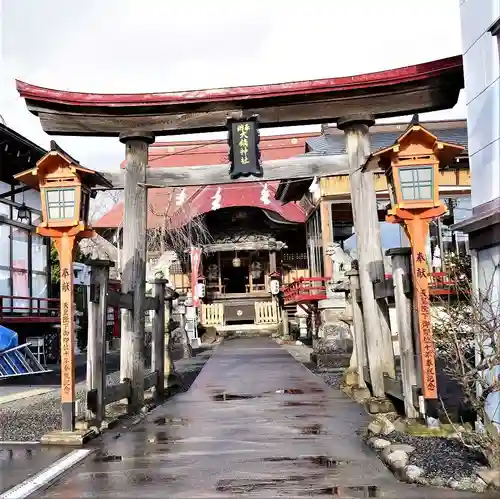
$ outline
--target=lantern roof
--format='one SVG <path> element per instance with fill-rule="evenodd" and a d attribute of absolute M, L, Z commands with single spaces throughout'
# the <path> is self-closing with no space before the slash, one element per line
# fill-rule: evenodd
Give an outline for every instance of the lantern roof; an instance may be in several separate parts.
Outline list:
<path fill-rule="evenodd" d="M 440 141 L 434 134 L 418 122 L 418 116 L 415 116 L 403 134 L 397 138 L 395 142 L 391 145 L 383 148 L 371 154 L 365 165 L 366 170 L 377 170 L 383 165 L 388 166 L 399 154 L 422 154 L 426 151 L 431 152 L 436 156 L 441 166 L 446 166 L 452 163 L 454 158 L 464 151 L 464 146 L 457 144 Z M 425 148 L 418 151 L 411 147 L 417 145 Z"/>
<path fill-rule="evenodd" d="M 36 167 L 19 173 L 14 176 L 15 179 L 23 183 L 32 189 L 39 190 L 39 185 L 40 177 L 53 166 L 62 159 L 70 166 L 73 172 L 77 173 L 83 184 L 89 187 L 101 186 L 109 188 L 113 187 L 111 183 L 102 175 L 98 172 L 84 167 L 75 159 L 62 149 L 53 139 L 50 143 L 50 150 L 36 163 Z"/>

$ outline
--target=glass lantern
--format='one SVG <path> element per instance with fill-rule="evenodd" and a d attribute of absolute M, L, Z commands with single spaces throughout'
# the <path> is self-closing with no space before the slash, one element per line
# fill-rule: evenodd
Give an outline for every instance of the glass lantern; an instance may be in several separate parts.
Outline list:
<path fill-rule="evenodd" d="M 421 165 L 423 166 L 399 167 L 398 170 L 402 201 L 404 202 L 421 201 L 432 201 L 434 197 L 433 181 L 434 171 L 434 167 L 431 165 Z"/>
<path fill-rule="evenodd" d="M 74 221 L 76 217 L 77 187 L 50 187 L 45 189 L 47 221 L 50 225 L 51 222 Z"/>

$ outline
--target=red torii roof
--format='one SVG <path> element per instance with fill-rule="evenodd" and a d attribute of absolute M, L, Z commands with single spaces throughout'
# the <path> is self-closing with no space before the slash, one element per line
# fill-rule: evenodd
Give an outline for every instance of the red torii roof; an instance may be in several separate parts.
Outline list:
<path fill-rule="evenodd" d="M 216 102 L 255 98 L 269 98 L 337 91 L 357 89 L 362 89 L 379 85 L 403 83 L 426 78 L 432 73 L 440 73 L 448 69 L 453 69 L 462 66 L 462 56 L 456 56 L 434 61 L 395 69 L 349 76 L 271 84 L 242 86 L 154 93 L 128 93 L 112 94 L 88 93 L 50 89 L 30 84 L 16 79 L 16 86 L 21 97 L 38 101 L 49 102 L 74 106 L 96 106 L 101 107 L 112 106 L 138 106 L 142 107 L 160 104 L 176 104 Z"/>
<path fill-rule="evenodd" d="M 176 135 L 227 130 L 227 116 L 258 115 L 261 128 L 334 122 L 341 118 L 362 112 L 381 118 L 446 109 L 455 105 L 464 82 L 461 55 L 430 62 L 378 72 L 341 77 L 273 84 L 154 93 L 126 94 L 104 94 L 54 90 L 16 80 L 17 89 L 31 112 L 39 117 L 42 127 L 47 134 L 82 136 L 118 136 L 131 130 L 143 130 L 159 135 Z"/>
<path fill-rule="evenodd" d="M 212 210 L 212 199 L 220 186 L 221 208 L 240 207 L 256 207 L 276 213 L 289 222 L 304 223 L 307 217 L 305 212 L 298 204 L 292 203 L 283 205 L 274 198 L 279 182 L 267 182 L 270 203 L 266 204 L 260 199 L 265 183 L 258 181 L 254 183 L 234 184 L 229 183 L 216 186 L 192 187 L 184 188 L 185 199 L 181 207 L 177 205 L 176 198 L 181 192 L 181 188 L 149 189 L 148 227 L 160 227 L 163 223 L 165 215 L 169 218 L 169 228 L 177 228 L 185 224 L 192 218 Z M 217 140 L 161 142 L 152 144 L 149 150 L 149 164 L 150 168 L 161 167 L 191 166 L 220 164 L 227 161 L 228 150 L 227 139 Z M 305 153 L 306 139 L 319 135 L 316 133 L 301 133 L 296 134 L 260 137 L 262 160 L 284 159 Z M 123 202 L 117 204 L 105 215 L 93 224 L 94 229 L 119 227 L 123 220 Z"/>

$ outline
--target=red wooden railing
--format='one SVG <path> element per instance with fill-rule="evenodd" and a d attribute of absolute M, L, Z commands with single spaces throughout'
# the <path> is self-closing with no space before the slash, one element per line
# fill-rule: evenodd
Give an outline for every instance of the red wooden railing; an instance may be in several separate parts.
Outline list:
<path fill-rule="evenodd" d="M 429 295 L 451 295 L 456 294 L 456 281 L 450 277 L 450 275 L 445 272 L 433 272 L 429 274 Z M 388 279 L 392 278 L 392 274 L 386 274 L 384 278 Z"/>
<path fill-rule="evenodd" d="M 285 305 L 320 301 L 327 298 L 326 293 L 326 282 L 330 279 L 326 277 L 302 277 L 294 280 L 292 283 L 282 287 Z M 440 295 L 451 295 L 456 294 L 456 281 L 450 278 L 448 274 L 444 272 L 434 272 L 429 274 L 430 294 L 435 296 Z M 393 274 L 385 274 L 385 279 L 390 279 Z"/>
<path fill-rule="evenodd" d="M 60 300 L 53 298 L 30 297 L 20 296 L 0 295 L 0 323 L 5 323 L 36 322 L 55 323 L 59 322 L 60 308 Z M 22 301 L 21 306 L 15 305 L 14 301 Z"/>
<path fill-rule="evenodd" d="M 287 285 L 282 288 L 283 292 L 284 302 L 286 304 L 294 304 L 319 301 L 327 298 L 326 293 L 326 283 L 329 278 L 325 277 L 301 277 L 296 279 L 290 284 Z"/>

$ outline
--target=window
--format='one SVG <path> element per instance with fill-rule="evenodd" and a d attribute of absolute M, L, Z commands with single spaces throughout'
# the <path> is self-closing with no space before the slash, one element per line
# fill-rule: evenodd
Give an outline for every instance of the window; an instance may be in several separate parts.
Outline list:
<path fill-rule="evenodd" d="M 34 273 L 32 277 L 32 296 L 39 298 L 48 298 L 48 283 L 47 276 L 43 274 L 36 274 Z M 41 308 L 45 308 L 47 305 L 45 301 L 42 301 Z M 35 307 L 37 303 L 33 301 L 33 306 Z"/>
<path fill-rule="evenodd" d="M 10 210 L 10 206 L 0 201 L 0 215 L 2 215 L 8 218 L 10 218 L 11 215 Z"/>
<path fill-rule="evenodd" d="M 73 219 L 75 215 L 75 188 L 69 188 L 63 189 L 56 188 L 47 190 L 46 196 L 49 219 L 58 220 Z"/>
<path fill-rule="evenodd" d="M 29 249 L 28 245 L 29 241 L 29 234 L 27 230 L 21 229 L 13 226 L 12 231 L 12 238 L 13 242 L 12 249 L 12 266 L 17 269 L 24 270 L 28 270 L 28 259 Z"/>
<path fill-rule="evenodd" d="M 402 197 L 404 201 L 433 200 L 433 166 L 422 166 L 420 167 L 405 167 L 399 168 L 399 178 L 401 186 Z"/>
<path fill-rule="evenodd" d="M 0 296 L 11 296 L 11 277 L 10 270 L 0 268 Z M 3 303 L 0 303 L 0 306 L 7 307 L 11 307 L 11 301 L 7 298 L 3 298 Z M 7 312 L 11 311 L 8 308 L 6 311 Z"/>
<path fill-rule="evenodd" d="M 48 254 L 47 241 L 43 238 L 37 235 L 33 234 L 31 248 L 32 246 L 32 271 L 37 272 L 46 273 L 48 264 Z"/>
<path fill-rule="evenodd" d="M 0 257 L 0 267 L 10 268 L 11 263 L 10 230 L 10 226 L 4 224 L 0 224 L 0 240 L 1 244 Z"/>

